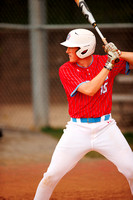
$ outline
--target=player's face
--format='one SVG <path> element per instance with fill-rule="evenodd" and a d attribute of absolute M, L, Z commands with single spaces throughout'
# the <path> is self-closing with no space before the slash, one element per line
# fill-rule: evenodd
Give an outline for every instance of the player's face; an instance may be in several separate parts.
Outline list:
<path fill-rule="evenodd" d="M 67 55 L 68 54 L 70 62 L 77 62 L 79 59 L 77 55 L 76 56 L 76 51 L 80 48 L 76 47 L 68 47 L 66 51 Z"/>

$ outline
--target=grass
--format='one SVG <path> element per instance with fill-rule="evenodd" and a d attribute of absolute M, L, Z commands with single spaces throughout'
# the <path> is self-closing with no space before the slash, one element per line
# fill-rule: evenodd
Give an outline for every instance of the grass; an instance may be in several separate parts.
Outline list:
<path fill-rule="evenodd" d="M 56 139 L 59 140 L 63 133 L 63 129 L 59 128 L 43 127 L 41 130 L 42 132 L 48 134 L 52 136 Z M 133 132 L 127 132 L 123 133 L 124 135 L 124 136 L 132 149 L 133 151 Z M 87 157 L 94 158 L 104 158 L 102 155 L 94 151 L 92 151 L 87 154 L 86 155 Z"/>
<path fill-rule="evenodd" d="M 133 146 L 133 132 L 125 132 L 124 135 L 126 139 L 129 143 L 130 144 L 132 144 Z"/>
<path fill-rule="evenodd" d="M 42 126 L 41 131 L 52 136 L 56 139 L 59 140 L 63 133 L 63 129 L 59 128 L 43 127 Z"/>

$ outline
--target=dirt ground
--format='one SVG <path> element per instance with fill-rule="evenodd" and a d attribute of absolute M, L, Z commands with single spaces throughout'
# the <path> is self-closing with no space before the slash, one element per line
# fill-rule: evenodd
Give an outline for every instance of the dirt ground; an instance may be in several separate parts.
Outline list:
<path fill-rule="evenodd" d="M 42 133 L 20 132 L 5 130 L 3 135 L 0 139 L 0 200 L 33 200 L 34 195 L 38 184 L 43 174 L 47 168 L 53 151 L 58 141 L 52 138 L 52 137 Z M 55 189 L 51 198 L 51 200 L 132 200 L 133 198 L 131 195 L 129 187 L 127 181 L 123 175 L 119 173 L 114 165 L 105 159 L 94 159 L 86 157 L 81 160 L 77 166 L 62 179 Z"/>

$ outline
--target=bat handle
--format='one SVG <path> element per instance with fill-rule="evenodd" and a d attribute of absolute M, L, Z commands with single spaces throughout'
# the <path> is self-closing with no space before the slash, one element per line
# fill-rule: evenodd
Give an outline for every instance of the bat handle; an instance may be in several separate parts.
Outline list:
<path fill-rule="evenodd" d="M 104 45 L 108 44 L 107 40 L 106 39 L 101 32 L 97 26 L 95 22 L 93 25 L 93 27 L 94 27 L 101 38 L 104 44 Z M 119 58 L 116 58 L 115 63 L 118 63 L 119 62 Z"/>
<path fill-rule="evenodd" d="M 104 44 L 106 45 L 108 43 L 106 39 L 103 35 L 99 29 L 96 24 L 93 24 L 93 26 L 101 38 Z"/>
<path fill-rule="evenodd" d="M 107 38 L 103 38 L 102 40 L 105 45 L 108 43 L 106 39 Z"/>

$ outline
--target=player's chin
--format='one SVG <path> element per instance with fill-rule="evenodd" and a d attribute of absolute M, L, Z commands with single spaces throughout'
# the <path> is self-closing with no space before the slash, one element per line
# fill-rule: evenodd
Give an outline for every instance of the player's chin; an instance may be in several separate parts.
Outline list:
<path fill-rule="evenodd" d="M 69 61 L 72 63 L 76 63 L 78 61 L 75 59 L 69 58 Z"/>
<path fill-rule="evenodd" d="M 77 62 L 71 61 L 69 62 L 71 63 L 75 63 Z"/>

